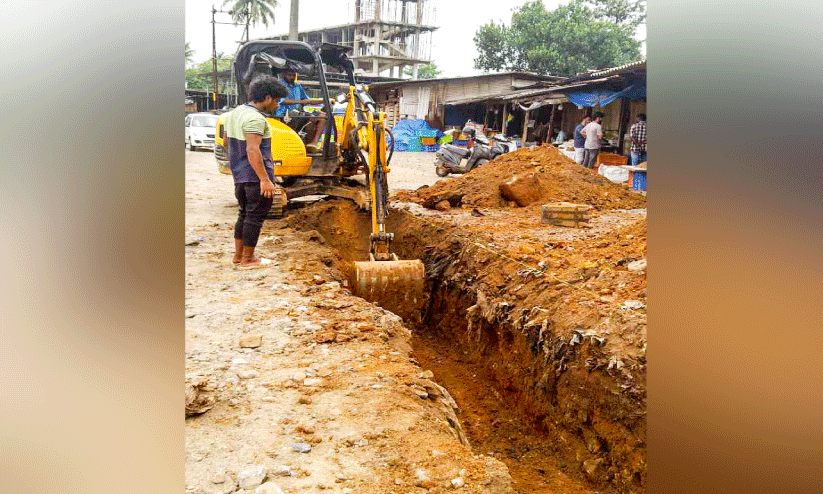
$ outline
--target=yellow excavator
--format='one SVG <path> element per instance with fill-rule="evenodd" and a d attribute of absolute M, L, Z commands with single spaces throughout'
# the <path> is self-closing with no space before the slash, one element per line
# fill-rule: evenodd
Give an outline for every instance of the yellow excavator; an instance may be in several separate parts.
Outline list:
<path fill-rule="evenodd" d="M 272 134 L 272 155 L 276 180 L 282 186 L 277 189 L 286 196 L 274 201 L 270 217 L 284 216 L 289 200 L 310 195 L 325 195 L 346 198 L 371 211 L 371 232 L 369 242 L 369 259 L 353 262 L 350 277 L 353 293 L 402 314 L 420 307 L 423 293 L 424 266 L 420 260 L 401 260 L 390 250 L 394 235 L 386 230 L 385 225 L 388 214 L 388 189 L 387 176 L 393 148 L 393 139 L 385 124 L 385 115 L 368 93 L 368 88 L 355 82 L 353 62 L 348 58 L 349 47 L 326 43 L 316 47 L 297 41 L 271 40 L 258 40 L 245 43 L 238 50 L 232 68 L 238 88 L 238 105 L 246 102 L 246 89 L 253 78 L 259 74 L 279 75 L 285 71 L 292 71 L 303 77 L 318 81 L 326 117 L 320 153 L 308 153 L 302 131 L 289 126 L 290 117 L 267 116 Z M 229 174 L 224 119 L 217 119 L 215 155 L 220 171 Z M 348 95 L 343 94 L 335 100 L 330 99 L 327 76 L 343 78 L 348 82 Z M 346 102 L 344 115 L 334 115 L 332 101 L 336 101 L 339 107 Z"/>

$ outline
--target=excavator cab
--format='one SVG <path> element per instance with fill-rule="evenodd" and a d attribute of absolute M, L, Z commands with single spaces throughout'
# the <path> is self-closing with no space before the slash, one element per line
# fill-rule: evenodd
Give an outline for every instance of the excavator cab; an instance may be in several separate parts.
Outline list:
<path fill-rule="evenodd" d="M 386 230 L 385 225 L 388 214 L 388 187 L 387 176 L 393 151 L 393 138 L 385 123 L 385 115 L 369 95 L 367 87 L 356 82 L 351 61 L 348 57 L 349 47 L 327 43 L 314 47 L 304 42 L 277 40 L 258 40 L 244 43 L 237 52 L 232 69 L 238 85 L 238 101 L 241 105 L 247 101 L 246 89 L 257 74 L 269 74 L 278 77 L 286 70 L 316 82 L 323 103 L 322 110 L 326 116 L 319 153 L 308 153 L 303 138 L 283 117 L 267 116 L 272 132 L 272 154 L 275 175 L 285 193 L 286 201 L 309 195 L 330 195 L 352 200 L 362 209 L 367 209 L 371 212 L 370 259 L 353 263 L 350 275 L 351 285 L 354 293 L 404 315 L 422 302 L 424 270 L 421 260 L 401 260 L 392 252 L 391 245 L 394 235 Z M 348 95 L 337 102 L 346 101 L 345 114 L 335 117 L 327 80 L 327 67 L 338 77 L 344 77 L 348 84 Z M 222 119 L 218 119 L 217 146 L 224 146 Z M 284 210 L 276 204 L 272 208 L 274 216 L 283 216 Z M 220 156 L 216 149 L 215 153 L 220 167 Z"/>

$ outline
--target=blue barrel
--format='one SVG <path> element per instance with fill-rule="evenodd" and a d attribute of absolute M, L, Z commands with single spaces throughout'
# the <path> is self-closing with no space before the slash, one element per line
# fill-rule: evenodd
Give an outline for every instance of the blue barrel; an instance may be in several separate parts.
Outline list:
<path fill-rule="evenodd" d="M 647 179 L 647 172 L 643 171 L 635 170 L 632 175 L 633 175 L 633 179 L 632 188 L 635 190 L 646 191 Z"/>

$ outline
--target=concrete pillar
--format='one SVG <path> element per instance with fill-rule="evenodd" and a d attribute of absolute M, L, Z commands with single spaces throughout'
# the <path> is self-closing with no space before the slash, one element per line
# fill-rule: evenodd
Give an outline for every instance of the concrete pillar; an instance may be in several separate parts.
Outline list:
<path fill-rule="evenodd" d="M 416 23 L 418 27 L 417 31 L 413 37 L 413 50 L 411 54 L 412 58 L 416 58 L 418 59 L 422 58 L 420 44 L 420 39 L 421 35 L 419 29 L 422 24 L 423 9 L 425 4 L 424 0 L 418 0 L 416 7 Z M 417 78 L 416 73 L 414 78 Z"/>
<path fill-rule="evenodd" d="M 381 56 L 380 43 L 382 36 L 382 27 L 379 25 L 375 25 L 374 34 L 373 47 L 373 51 L 375 56 Z"/>
<path fill-rule="evenodd" d="M 413 69 L 412 78 L 414 79 L 418 79 L 418 65 L 420 64 L 414 63 L 413 65 Z"/>
<path fill-rule="evenodd" d="M 527 141 L 528 131 L 528 125 L 530 113 L 529 111 L 525 111 L 524 114 L 523 128 L 521 142 L 524 147 L 526 142 Z"/>
<path fill-rule="evenodd" d="M 375 21 L 374 28 L 374 32 L 373 47 L 375 59 L 373 61 L 373 72 L 377 77 L 379 74 L 379 61 L 377 57 L 381 56 L 380 42 L 382 38 L 382 26 L 380 23 L 382 16 L 382 0 L 375 0 L 374 21 Z"/>
<path fill-rule="evenodd" d="M 291 0 L 290 15 L 290 19 L 289 40 L 298 40 L 298 20 L 299 4 L 299 0 Z"/>

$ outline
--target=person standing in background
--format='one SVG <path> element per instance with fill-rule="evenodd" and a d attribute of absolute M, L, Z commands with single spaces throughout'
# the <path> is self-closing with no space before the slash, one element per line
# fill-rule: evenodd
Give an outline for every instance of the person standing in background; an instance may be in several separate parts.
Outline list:
<path fill-rule="evenodd" d="M 584 150 L 586 138 L 581 132 L 586 125 L 591 122 L 591 117 L 587 115 L 582 119 L 581 123 L 576 126 L 574 130 L 574 159 L 579 164 L 583 164 Z"/>
<path fill-rule="evenodd" d="M 581 130 L 581 134 L 585 137 L 583 165 L 588 168 L 594 169 L 600 150 L 601 145 L 600 141 L 603 137 L 603 133 L 601 124 L 603 112 L 595 112 L 593 121 L 588 124 Z"/>
<path fill-rule="evenodd" d="M 561 129 L 557 128 L 556 130 L 555 128 L 556 133 L 556 137 L 553 143 L 555 146 L 559 146 L 565 142 L 566 138 L 564 131 Z"/>
<path fill-rule="evenodd" d="M 537 145 L 541 145 L 545 140 L 545 126 L 547 125 L 542 122 L 537 122 L 536 120 L 533 130 L 533 136 L 535 141 Z"/>
<path fill-rule="evenodd" d="M 640 163 L 647 161 L 646 144 L 647 135 L 646 124 L 646 115 L 642 113 L 638 114 L 636 123 L 630 128 L 630 135 L 632 143 L 630 153 L 632 166 L 636 166 Z"/>

